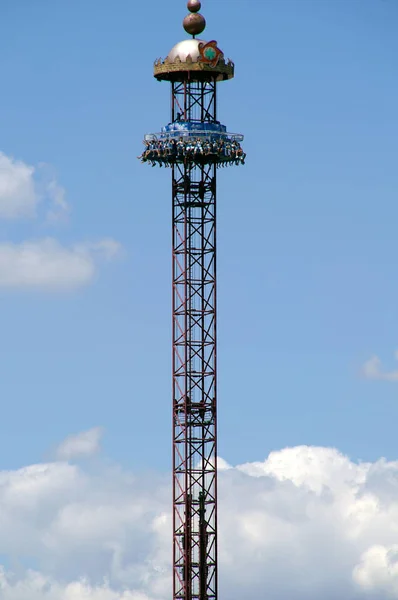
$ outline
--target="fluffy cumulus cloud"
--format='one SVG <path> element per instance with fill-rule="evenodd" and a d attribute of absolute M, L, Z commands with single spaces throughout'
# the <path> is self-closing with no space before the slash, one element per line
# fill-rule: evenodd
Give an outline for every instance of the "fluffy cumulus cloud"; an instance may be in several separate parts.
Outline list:
<path fill-rule="evenodd" d="M 398 369 L 388 371 L 383 369 L 382 362 L 378 356 L 375 355 L 363 364 L 362 369 L 362 373 L 365 378 L 369 379 L 389 381 L 394 382 L 398 381 Z M 394 355 L 396 360 L 398 360 L 398 351 L 395 351 Z"/>
<path fill-rule="evenodd" d="M 100 264 L 113 258 L 119 253 L 120 246 L 114 239 L 103 239 L 93 243 L 80 243 L 64 246 L 55 239 L 47 238 L 14 243 L 5 241 L 0 244 L 0 288 L 54 290 L 67 290 L 79 288 L 93 281 L 97 273 Z M 10 157 L 0 151 L 0 220 L 37 218 L 49 224 L 65 220 L 68 216 L 70 211 L 64 188 L 59 184 L 51 167 L 43 163 L 36 167 Z"/>
<path fill-rule="evenodd" d="M 0 219 L 7 219 L 31 218 L 37 216 L 37 211 L 40 204 L 45 204 L 47 208 L 47 218 L 52 221 L 61 219 L 69 213 L 69 207 L 65 198 L 65 191 L 57 182 L 49 166 L 42 164 L 38 168 L 8 156 L 0 151 Z"/>
<path fill-rule="evenodd" d="M 3 569 L 0 573 L 0 591 L 4 600 L 43 600 L 43 598 L 54 600 L 150 600 L 147 595 L 139 592 L 123 591 L 116 591 L 111 589 L 107 583 L 99 586 L 92 586 L 84 580 L 76 582 L 61 584 L 50 578 L 33 571 L 29 571 L 23 580 L 13 581 L 14 577 L 8 577 Z"/>
<path fill-rule="evenodd" d="M 393 544 L 389 546 L 377 545 L 373 546 L 363 554 L 361 561 L 354 569 L 354 579 L 362 589 L 377 592 L 379 597 L 394 598 L 398 598 L 398 544 Z"/>
<path fill-rule="evenodd" d="M 333 448 L 297 447 L 274 452 L 261 462 L 232 466 L 220 461 L 220 594 L 232 600 L 251 600 L 268 596 L 276 600 L 335 600 L 398 599 L 398 462 L 355 463 Z M 116 466 L 83 467 L 66 460 L 0 473 L 0 555 L 8 557 L 0 571 L 0 595 L 3 600 L 167 600 L 171 597 L 170 554 L 171 524 L 169 476 L 135 475 Z M 63 448 L 70 448 L 69 456 L 81 454 L 84 444 L 79 447 L 78 435 L 65 441 Z M 96 447 L 95 434 L 87 443 L 87 432 L 79 437 L 91 448 Z"/>
<path fill-rule="evenodd" d="M 104 261 L 108 261 L 116 256 L 120 249 L 119 243 L 111 239 L 102 240 L 97 243 L 82 243 L 73 245 L 69 247 L 61 245 L 56 239 L 48 238 L 43 240 L 24 242 L 19 244 L 7 243 L 0 243 L 0 288 L 27 289 L 41 289 L 50 291 L 75 289 L 90 283 L 96 276 L 98 265 Z"/>

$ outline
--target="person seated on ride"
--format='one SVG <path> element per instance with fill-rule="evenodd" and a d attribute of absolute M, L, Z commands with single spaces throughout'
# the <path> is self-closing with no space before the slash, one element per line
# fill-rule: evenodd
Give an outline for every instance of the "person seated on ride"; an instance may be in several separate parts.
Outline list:
<path fill-rule="evenodd" d="M 203 147 L 202 142 L 200 138 L 197 138 L 195 144 L 194 149 L 195 155 L 203 155 Z"/>
<path fill-rule="evenodd" d="M 170 138 L 168 137 L 163 140 L 164 149 L 164 153 L 166 157 L 169 157 L 171 148 L 170 142 Z"/>
<path fill-rule="evenodd" d="M 160 156 L 163 156 L 165 153 L 165 145 L 163 139 L 159 139 L 158 141 L 157 148 L 158 151 Z"/>
<path fill-rule="evenodd" d="M 189 157 L 193 154 L 195 146 L 194 145 L 193 141 L 190 139 L 188 139 L 185 146 L 185 153 L 187 157 Z"/>
<path fill-rule="evenodd" d="M 185 149 L 185 145 L 182 137 L 180 137 L 177 143 L 177 148 L 178 158 L 182 159 L 184 157 Z"/>
<path fill-rule="evenodd" d="M 157 147 L 155 138 L 150 142 L 150 148 L 152 158 L 154 155 L 155 157 Z"/>
<path fill-rule="evenodd" d="M 175 139 L 173 138 L 171 138 L 169 144 L 170 157 L 171 157 L 174 161 L 177 155 L 177 144 Z"/>
<path fill-rule="evenodd" d="M 167 158 L 168 154 L 167 145 L 163 140 L 161 140 L 159 146 L 159 154 L 160 162 L 165 163 L 167 162 Z"/>
<path fill-rule="evenodd" d="M 146 142 L 145 156 L 146 160 L 150 160 L 152 156 L 152 153 L 151 142 L 149 141 Z"/>
<path fill-rule="evenodd" d="M 246 154 L 243 151 L 243 150 L 239 145 L 239 148 L 237 154 L 237 165 L 239 160 L 242 164 L 246 164 L 245 163 Z"/>
<path fill-rule="evenodd" d="M 204 143 L 204 153 L 207 157 L 211 152 L 212 150 L 212 146 L 211 143 L 207 138 Z"/>

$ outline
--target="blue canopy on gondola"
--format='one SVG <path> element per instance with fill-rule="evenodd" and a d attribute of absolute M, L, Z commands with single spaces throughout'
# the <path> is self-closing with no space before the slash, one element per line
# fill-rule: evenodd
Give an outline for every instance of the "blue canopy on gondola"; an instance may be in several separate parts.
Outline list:
<path fill-rule="evenodd" d="M 227 130 L 226 126 L 220 123 L 206 122 L 180 121 L 176 121 L 161 128 L 161 133 L 182 132 L 189 132 L 220 133 L 225 133 Z"/>
<path fill-rule="evenodd" d="M 159 133 L 145 134 L 145 141 L 159 140 L 163 141 L 182 138 L 187 139 L 194 139 L 198 138 L 203 140 L 206 139 L 210 141 L 224 140 L 230 142 L 235 141 L 239 142 L 243 141 L 243 135 L 234 133 L 228 133 L 225 125 L 217 122 L 209 122 L 183 121 L 179 120 L 162 127 Z"/>

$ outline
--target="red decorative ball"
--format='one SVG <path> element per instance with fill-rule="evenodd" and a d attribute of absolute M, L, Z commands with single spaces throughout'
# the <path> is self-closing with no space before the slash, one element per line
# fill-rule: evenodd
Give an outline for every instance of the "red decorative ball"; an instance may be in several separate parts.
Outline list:
<path fill-rule="evenodd" d="M 201 4 L 200 0 L 188 0 L 187 7 L 189 11 L 193 13 L 197 13 L 201 8 Z"/>
<path fill-rule="evenodd" d="M 204 17 L 198 13 L 191 13 L 184 18 L 183 25 L 184 28 L 187 33 L 195 36 L 201 34 L 204 30 L 206 26 L 206 22 Z"/>

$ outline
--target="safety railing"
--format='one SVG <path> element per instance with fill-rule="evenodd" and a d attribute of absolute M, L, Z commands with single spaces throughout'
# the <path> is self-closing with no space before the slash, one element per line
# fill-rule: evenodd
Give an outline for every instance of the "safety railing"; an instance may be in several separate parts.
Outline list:
<path fill-rule="evenodd" d="M 194 140 L 200 139 L 200 140 L 212 142 L 220 140 L 223 140 L 227 142 L 242 142 L 244 139 L 244 135 L 236 133 L 220 132 L 212 130 L 205 130 L 201 129 L 193 130 L 184 130 L 180 130 L 154 133 L 149 133 L 144 136 L 144 141 L 150 142 L 157 141 L 167 142 L 169 140 L 177 140 L 182 139 L 185 141 L 190 138 Z"/>

